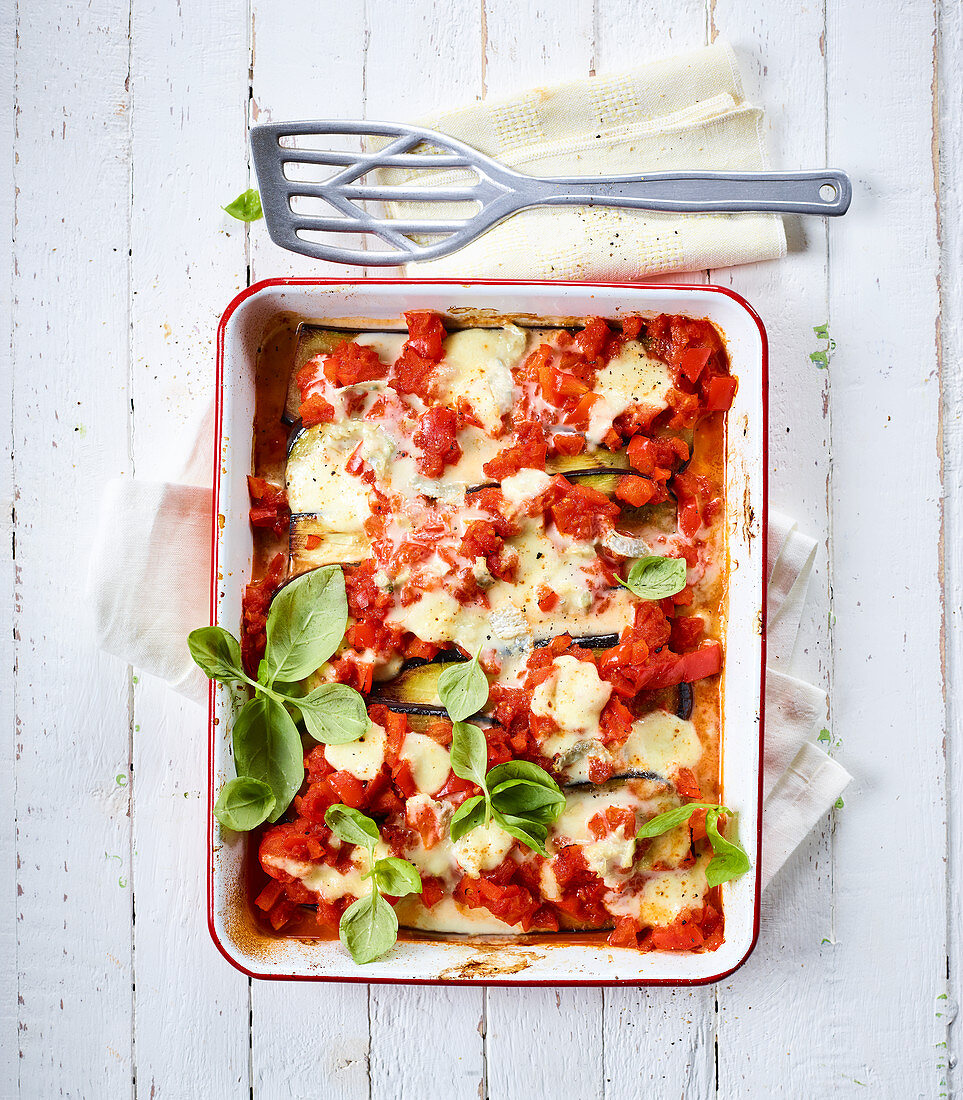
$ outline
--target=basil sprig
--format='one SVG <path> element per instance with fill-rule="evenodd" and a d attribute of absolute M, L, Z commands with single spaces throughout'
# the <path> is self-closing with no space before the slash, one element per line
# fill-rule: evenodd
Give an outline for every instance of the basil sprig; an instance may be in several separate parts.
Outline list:
<path fill-rule="evenodd" d="M 687 568 L 685 559 L 656 556 L 646 556 L 639 559 L 633 564 L 625 581 L 618 578 L 621 584 L 642 599 L 656 600 L 672 596 L 683 590 L 686 584 Z"/>
<path fill-rule="evenodd" d="M 689 803 L 658 815 L 646 822 L 637 833 L 637 839 L 645 839 L 661 835 L 687 822 L 696 810 L 706 809 L 706 832 L 714 854 L 705 869 L 708 886 L 713 887 L 736 878 L 747 872 L 751 865 L 748 855 L 738 842 L 726 839 L 719 831 L 718 822 L 722 815 L 733 816 L 733 811 L 722 805 L 703 803 Z"/>
<path fill-rule="evenodd" d="M 487 744 L 483 731 L 477 726 L 460 721 L 453 724 L 453 737 L 450 752 L 452 769 L 459 777 L 474 783 L 481 788 L 482 794 L 468 798 L 455 812 L 450 823 L 450 835 L 453 843 L 475 828 L 487 824 L 493 819 L 505 831 L 525 845 L 543 856 L 547 855 L 545 847 L 549 825 L 559 818 L 566 801 L 557 783 L 541 767 L 526 761 L 512 760 L 487 770 Z"/>
<path fill-rule="evenodd" d="M 259 192 L 254 189 L 248 189 L 223 208 L 229 215 L 241 221 L 250 222 L 258 220 L 263 216 L 263 212 Z"/>
<path fill-rule="evenodd" d="M 420 873 L 410 862 L 397 857 L 375 858 L 375 849 L 380 838 L 376 824 L 371 818 L 357 810 L 340 803 L 327 808 L 325 822 L 334 834 L 343 842 L 363 847 L 367 850 L 369 870 L 363 877 L 371 880 L 371 892 L 348 907 L 342 916 L 339 927 L 340 939 L 356 963 L 365 964 L 381 956 L 393 946 L 397 939 L 398 921 L 392 905 L 383 898 L 383 893 L 396 897 L 422 892 Z"/>
<path fill-rule="evenodd" d="M 255 787 L 231 788 L 232 793 L 226 801 L 227 786 L 215 806 L 215 816 L 226 827 L 240 831 L 251 830 L 266 821 L 275 821 L 284 813 L 304 780 L 303 747 L 294 716 L 300 716 L 310 736 L 325 744 L 345 744 L 364 736 L 369 724 L 364 698 L 354 689 L 342 684 L 322 684 L 305 696 L 297 681 L 315 671 L 338 650 L 347 626 L 347 605 L 343 574 L 339 567 L 331 566 L 310 572 L 287 585 L 273 600 L 266 624 L 267 648 L 255 681 L 245 673 L 238 641 L 222 627 L 212 626 L 194 630 L 187 640 L 192 657 L 209 678 L 225 683 L 244 683 L 254 688 L 255 695 L 241 707 L 234 719 L 233 746 L 238 779 L 257 781 L 272 795 L 254 797 Z M 239 790 L 246 792 L 243 811 L 234 794 Z"/>
<path fill-rule="evenodd" d="M 487 702 L 489 694 L 489 682 L 479 663 L 480 647 L 471 661 L 454 663 L 445 667 L 438 677 L 437 689 L 440 700 L 453 722 L 461 722 L 479 711 Z"/>

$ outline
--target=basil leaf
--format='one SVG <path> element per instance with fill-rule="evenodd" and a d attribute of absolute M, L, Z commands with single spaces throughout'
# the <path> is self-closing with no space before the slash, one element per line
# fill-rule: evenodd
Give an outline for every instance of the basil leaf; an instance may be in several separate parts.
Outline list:
<path fill-rule="evenodd" d="M 458 777 L 475 783 L 485 791 L 488 750 L 484 732 L 478 726 L 457 720 L 453 725 L 453 737 L 450 749 L 451 765 L 452 769 Z"/>
<path fill-rule="evenodd" d="M 220 626 L 209 626 L 196 629 L 188 635 L 188 646 L 192 658 L 209 678 L 226 683 L 245 679 L 242 659 L 239 644 L 231 634 Z"/>
<path fill-rule="evenodd" d="M 269 686 L 276 680 L 288 681 L 301 679 L 318 669 L 337 649 L 343 638 L 347 623 L 347 604 L 343 574 L 339 566 L 328 566 L 304 575 L 281 589 L 272 602 L 266 625 L 267 648 L 264 665 Z"/>
<path fill-rule="evenodd" d="M 393 946 L 397 938 L 398 922 L 392 906 L 378 893 L 374 892 L 353 903 L 342 915 L 339 927 L 340 939 L 357 964 L 366 964 L 381 956 Z"/>
<path fill-rule="evenodd" d="M 252 830 L 264 822 L 275 807 L 276 800 L 270 787 L 261 781 L 247 776 L 239 776 L 229 781 L 223 788 L 218 798 L 213 813 L 222 826 L 240 832 Z"/>
<path fill-rule="evenodd" d="M 626 581 L 619 581 L 637 596 L 644 599 L 656 600 L 671 596 L 681 591 L 685 587 L 687 566 L 684 558 L 671 558 L 656 556 L 646 556 L 636 561 L 631 568 Z"/>
<path fill-rule="evenodd" d="M 706 819 L 706 831 L 714 854 L 706 868 L 706 879 L 709 886 L 714 887 L 738 877 L 747 872 L 751 865 L 748 855 L 739 844 L 728 840 L 719 833 L 718 821 L 722 808 L 717 808 L 708 811 Z"/>
<path fill-rule="evenodd" d="M 423 888 L 419 871 L 409 862 L 396 856 L 379 859 L 374 865 L 374 877 L 378 890 L 395 897 L 400 897 L 413 893 L 420 893 Z"/>
<path fill-rule="evenodd" d="M 363 698 L 355 689 L 343 684 L 323 684 L 306 696 L 297 699 L 296 704 L 300 710 L 308 732 L 315 740 L 327 744 L 344 744 L 358 740 L 369 730 L 370 723 Z"/>
<path fill-rule="evenodd" d="M 505 814 L 527 817 L 532 821 L 547 822 L 556 821 L 565 804 L 565 796 L 560 792 L 538 783 L 523 779 L 513 779 L 502 783 L 491 790 L 492 806 Z"/>
<path fill-rule="evenodd" d="M 357 810 L 342 804 L 335 804 L 328 807 L 325 816 L 325 822 L 335 835 L 343 842 L 362 846 L 372 850 L 380 838 L 377 826 L 371 818 Z"/>
<path fill-rule="evenodd" d="M 448 664 L 438 677 L 437 689 L 440 700 L 453 722 L 461 722 L 479 711 L 487 702 L 489 694 L 489 682 L 478 662 L 480 651 L 470 661 Z"/>
<path fill-rule="evenodd" d="M 241 221 L 248 222 L 259 220 L 263 215 L 261 200 L 258 191 L 254 189 L 248 189 L 223 208 L 231 216 Z"/>
<path fill-rule="evenodd" d="M 283 705 L 270 697 L 258 695 L 243 706 L 236 716 L 233 731 L 233 743 L 235 762 L 238 775 L 259 780 L 269 787 L 275 797 L 275 805 L 268 818 L 272 822 L 277 820 L 286 809 L 302 784 L 304 776 L 303 750 L 300 737 L 293 720 Z"/>
<path fill-rule="evenodd" d="M 486 800 L 482 794 L 468 799 L 459 806 L 452 817 L 449 828 L 451 841 L 455 842 L 475 828 L 484 824 L 486 815 Z"/>
<path fill-rule="evenodd" d="M 644 839 L 658 836 L 688 821 L 696 810 L 717 808 L 713 804 L 701 803 L 689 803 L 657 815 L 643 824 L 636 835 L 637 839 Z"/>
<path fill-rule="evenodd" d="M 523 817 L 503 813 L 493 807 L 493 817 L 497 824 L 505 831 L 528 847 L 546 857 L 547 853 L 545 846 L 548 830 L 546 825 L 531 821 Z"/>
<path fill-rule="evenodd" d="M 555 781 L 545 770 L 530 762 L 522 760 L 510 760 L 493 768 L 488 774 L 487 779 L 490 790 L 509 780 L 524 780 L 530 783 L 543 786 L 553 791 L 561 793 L 558 785 Z"/>

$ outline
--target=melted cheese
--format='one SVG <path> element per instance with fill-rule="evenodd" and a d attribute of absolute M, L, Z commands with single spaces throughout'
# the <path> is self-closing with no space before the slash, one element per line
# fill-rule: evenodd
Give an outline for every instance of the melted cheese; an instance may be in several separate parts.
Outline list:
<path fill-rule="evenodd" d="M 451 768 L 449 751 L 428 735 L 408 731 L 401 749 L 400 756 L 410 762 L 412 774 L 418 791 L 434 795 L 445 785 Z"/>
<path fill-rule="evenodd" d="M 273 856 L 266 856 L 265 861 L 269 866 L 282 871 L 301 881 L 306 888 L 320 894 L 324 900 L 335 900 L 350 894 L 357 898 L 371 891 L 371 882 L 363 877 L 370 869 L 367 850 L 357 846 L 352 853 L 350 866 L 343 872 L 325 863 L 313 863 Z M 375 848 L 375 860 L 393 855 L 387 845 L 379 841 Z"/>
<path fill-rule="evenodd" d="M 500 484 L 500 488 L 503 495 L 510 504 L 518 505 L 533 499 L 546 491 L 553 479 L 551 475 L 542 470 L 531 468 L 524 468 L 502 480 Z"/>
<path fill-rule="evenodd" d="M 385 729 L 372 721 L 367 732 L 362 738 L 350 743 L 341 745 L 324 745 L 324 756 L 328 763 L 337 770 L 343 770 L 363 781 L 370 781 L 378 774 L 384 761 Z"/>
<path fill-rule="evenodd" d="M 353 339 L 356 344 L 374 348 L 382 362 L 390 366 L 398 359 L 404 344 L 408 338 L 407 332 L 362 332 Z"/>
<path fill-rule="evenodd" d="M 456 332 L 445 339 L 445 356 L 439 368 L 439 397 L 445 402 L 453 405 L 460 398 L 468 402 L 479 421 L 490 435 L 500 435 L 503 416 L 511 410 L 514 400 L 514 381 L 511 368 L 518 361 L 526 346 L 526 335 L 518 328 L 510 326 L 499 330 L 476 328 Z"/>
<path fill-rule="evenodd" d="M 422 640 L 439 644 L 453 640 L 470 652 L 487 645 L 503 651 L 512 647 L 505 644 L 521 639 L 550 637 L 563 633 L 585 634 L 619 633 L 633 622 L 635 601 L 627 589 L 609 590 L 598 568 L 595 550 L 591 543 L 560 539 L 557 546 L 540 525 L 532 521 L 508 544 L 518 552 L 517 581 L 495 581 L 487 590 L 488 608 L 481 602 L 463 605 L 442 589 L 427 590 L 419 601 L 407 607 L 396 606 L 389 611 L 385 621 L 411 631 Z M 545 584 L 560 596 L 559 603 L 549 612 L 538 608 L 538 589 Z"/>
<path fill-rule="evenodd" d="M 626 770 L 652 771 L 664 776 L 669 776 L 683 767 L 691 769 L 697 765 L 702 755 L 702 745 L 694 724 L 663 710 L 657 710 L 646 715 L 633 724 L 632 731 L 617 755 L 617 759 L 626 766 Z"/>
<path fill-rule="evenodd" d="M 419 895 L 411 895 L 400 900 L 396 906 L 399 923 L 404 927 L 428 931 L 446 932 L 458 934 L 483 934 L 516 933 L 519 927 L 510 925 L 493 916 L 486 908 L 469 909 L 458 905 L 451 896 L 444 896 L 429 910 L 422 904 Z"/>
<path fill-rule="evenodd" d="M 647 877 L 639 890 L 611 895 L 606 902 L 607 908 L 616 916 L 631 915 L 644 924 L 655 925 L 667 925 L 673 923 L 684 910 L 701 908 L 707 888 L 705 870 L 709 857 L 703 855 L 692 868 L 652 873 Z"/>
<path fill-rule="evenodd" d="M 640 341 L 630 340 L 625 343 L 618 353 L 597 376 L 594 392 L 601 398 L 592 406 L 587 437 L 592 444 L 599 445 L 616 417 L 627 410 L 633 404 L 661 408 L 666 407 L 668 391 L 673 385 L 667 364 L 647 355 L 644 346 Z"/>
<path fill-rule="evenodd" d="M 570 655 L 562 655 L 552 662 L 553 673 L 537 687 L 532 697 L 531 708 L 533 714 L 551 718 L 568 734 L 591 734 L 598 735 L 600 714 L 612 694 L 612 686 L 601 680 L 594 663 L 581 661 Z M 553 742 L 561 739 L 554 737 L 544 742 L 543 751 L 548 755 L 553 755 L 571 742 L 571 737 L 567 738 L 563 746 L 556 747 Z"/>
<path fill-rule="evenodd" d="M 360 532 L 370 512 L 366 487 L 360 479 L 346 470 L 346 464 L 360 443 L 362 457 L 371 468 L 383 476 L 396 446 L 383 429 L 376 425 L 350 420 L 338 424 L 320 425 L 307 429 L 294 445 L 287 463 L 286 484 L 289 504 L 293 513 L 315 513 L 328 530 L 339 533 Z"/>
<path fill-rule="evenodd" d="M 572 745 L 553 749 L 555 755 L 569 748 L 569 758 L 564 761 L 565 774 L 570 781 L 588 781 L 592 761 L 600 761 L 613 766 L 616 774 L 632 772 L 649 772 L 667 778 L 683 767 L 694 768 L 702 757 L 702 745 L 694 724 L 663 710 L 656 710 L 644 716 L 633 724 L 631 732 L 622 745 L 607 747 L 597 741 L 572 739 Z"/>
<path fill-rule="evenodd" d="M 494 869 L 505 859 L 514 842 L 514 838 L 498 826 L 493 820 L 489 824 L 476 827 L 453 844 L 453 853 L 458 866 L 468 875 L 476 877 L 483 872 Z"/>

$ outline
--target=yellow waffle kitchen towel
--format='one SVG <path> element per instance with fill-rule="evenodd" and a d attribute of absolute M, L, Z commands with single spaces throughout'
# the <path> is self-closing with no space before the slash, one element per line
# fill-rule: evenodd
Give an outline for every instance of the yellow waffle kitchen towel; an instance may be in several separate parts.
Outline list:
<path fill-rule="evenodd" d="M 768 166 L 763 140 L 764 112 L 746 102 L 735 55 L 728 43 L 719 41 L 712 46 L 648 64 L 630 73 L 593 77 L 552 88 L 535 88 L 502 100 L 485 101 L 418 120 L 421 124 L 451 135 L 520 172 L 536 176 L 610 176 L 681 170 L 765 170 Z M 687 214 L 580 207 L 552 207 L 523 210 L 453 255 L 411 266 L 411 275 L 430 276 L 627 280 L 667 272 L 710 269 L 781 257 L 787 252 L 782 217 L 771 214 Z M 432 172 L 382 169 L 378 182 L 441 186 L 470 180 L 464 171 Z M 409 203 L 386 203 L 389 217 L 449 218 L 466 216 L 464 206 Z"/>

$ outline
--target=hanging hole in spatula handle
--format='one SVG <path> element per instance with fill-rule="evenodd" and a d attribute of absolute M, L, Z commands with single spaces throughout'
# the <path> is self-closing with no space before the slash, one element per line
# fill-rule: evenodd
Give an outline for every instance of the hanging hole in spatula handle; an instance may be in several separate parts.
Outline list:
<path fill-rule="evenodd" d="M 691 213 L 777 212 L 840 217 L 848 210 L 852 196 L 851 182 L 845 172 L 833 169 L 814 172 L 671 172 L 617 177 L 607 180 L 593 180 L 582 177 L 528 179 L 520 189 L 528 203 L 542 205 L 595 205 Z"/>

